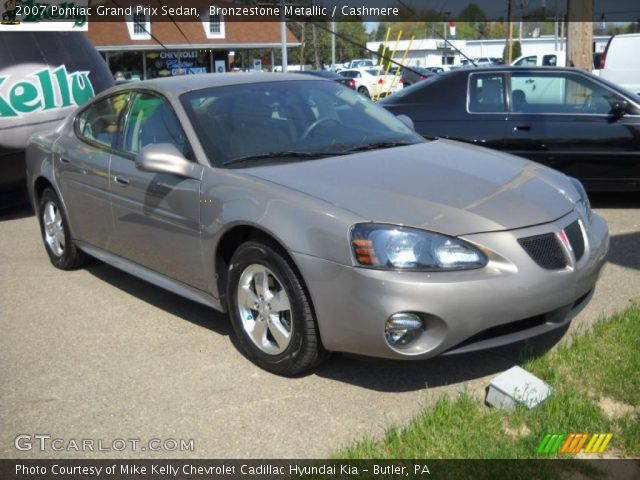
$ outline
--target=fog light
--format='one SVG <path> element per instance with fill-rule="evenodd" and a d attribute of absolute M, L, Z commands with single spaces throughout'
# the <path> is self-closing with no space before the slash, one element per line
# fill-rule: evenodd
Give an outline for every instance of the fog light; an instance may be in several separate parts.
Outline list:
<path fill-rule="evenodd" d="M 418 315 L 411 313 L 396 313 L 389 317 L 385 326 L 385 337 L 390 346 L 401 346 L 406 345 L 419 337 L 423 330 L 423 323 L 421 319 Z"/>

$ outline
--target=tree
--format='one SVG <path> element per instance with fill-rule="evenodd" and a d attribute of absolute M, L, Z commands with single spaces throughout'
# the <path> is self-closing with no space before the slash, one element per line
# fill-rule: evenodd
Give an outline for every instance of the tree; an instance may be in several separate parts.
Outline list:
<path fill-rule="evenodd" d="M 514 60 L 522 55 L 522 52 L 521 45 L 520 41 L 517 40 L 513 42 L 512 49 L 512 59 Z M 506 43 L 505 46 L 503 50 L 503 59 L 506 63 L 507 62 L 508 52 L 508 46 Z"/>
<path fill-rule="evenodd" d="M 301 24 L 292 21 L 288 26 L 302 44 L 296 52 L 300 62 L 304 64 L 311 64 L 318 68 L 331 63 L 331 37 L 330 24 L 326 22 L 307 22 L 306 28 L 302 28 Z M 341 63 L 356 58 L 371 57 L 370 53 L 365 49 L 368 38 L 364 22 L 336 22 L 337 33 L 336 42 L 336 62 Z M 350 42 L 340 37 L 346 37 Z"/>
<path fill-rule="evenodd" d="M 458 17 L 460 22 L 474 22 L 479 23 L 488 21 L 485 13 L 477 4 L 473 3 L 469 3 L 460 13 Z"/>
<path fill-rule="evenodd" d="M 377 55 L 377 56 L 379 60 L 379 64 L 383 66 L 383 68 L 386 68 L 389 62 L 388 57 L 389 59 L 390 53 L 391 52 L 385 51 L 385 49 L 384 44 L 381 43 L 378 48 Z M 384 51 L 384 56 L 383 54 Z"/>

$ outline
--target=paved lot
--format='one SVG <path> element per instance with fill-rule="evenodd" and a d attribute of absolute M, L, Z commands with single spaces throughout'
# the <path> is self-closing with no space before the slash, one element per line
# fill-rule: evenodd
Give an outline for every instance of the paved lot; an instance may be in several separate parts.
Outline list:
<path fill-rule="evenodd" d="M 67 457 L 205 457 L 228 458 L 257 457 L 323 457 L 361 435 L 381 433 L 388 424 L 407 421 L 424 405 L 443 393 L 453 393 L 464 387 L 481 392 L 489 376 L 514 365 L 514 349 L 413 363 L 363 361 L 338 355 L 312 375 L 297 379 L 282 379 L 259 370 L 240 355 L 230 340 L 230 327 L 225 317 L 100 263 L 70 274 L 52 268 L 41 244 L 35 218 L 25 209 L 0 214 L 0 458 Z M 596 197 L 594 204 L 609 222 L 612 237 L 611 254 L 592 302 L 572 324 L 571 330 L 583 328 L 601 316 L 623 308 L 640 295 L 640 197 Z M 195 452 L 97 452 L 15 451 L 14 438 L 20 434 L 47 434 L 68 440 L 101 439 L 110 448 L 114 439 L 153 439 L 194 439 Z"/>

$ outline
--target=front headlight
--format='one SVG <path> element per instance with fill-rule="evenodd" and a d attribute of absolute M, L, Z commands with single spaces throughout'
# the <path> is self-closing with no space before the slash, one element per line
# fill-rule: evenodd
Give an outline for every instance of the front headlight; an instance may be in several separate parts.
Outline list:
<path fill-rule="evenodd" d="M 589 223 L 591 222 L 592 211 L 590 201 L 588 197 L 587 193 L 584 187 L 580 181 L 575 178 L 569 177 L 574 187 L 577 191 L 579 195 L 579 199 L 576 203 L 576 206 L 583 219 Z"/>
<path fill-rule="evenodd" d="M 474 269 L 484 267 L 487 263 L 487 257 L 474 246 L 462 240 L 452 237 L 416 229 L 384 224 L 363 223 L 355 225 L 351 234 L 351 242 L 354 255 L 357 265 L 365 267 L 399 270 L 432 271 L 444 271 Z"/>

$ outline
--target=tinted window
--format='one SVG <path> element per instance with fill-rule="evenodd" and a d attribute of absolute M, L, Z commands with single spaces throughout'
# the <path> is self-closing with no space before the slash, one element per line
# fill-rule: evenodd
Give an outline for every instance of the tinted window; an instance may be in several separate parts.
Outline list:
<path fill-rule="evenodd" d="M 557 64 L 557 56 L 555 55 L 545 55 L 543 56 L 542 65 L 545 66 L 556 66 Z"/>
<path fill-rule="evenodd" d="M 113 96 L 95 103 L 80 113 L 76 119 L 76 132 L 82 138 L 109 147 L 114 146 L 120 130 L 120 121 L 122 113 L 128 101 L 129 92 Z"/>
<path fill-rule="evenodd" d="M 469 111 L 474 112 L 506 112 L 505 93 L 505 87 L 504 76 L 501 74 L 474 74 L 470 76 L 469 85 Z"/>
<path fill-rule="evenodd" d="M 140 93 L 135 95 L 129 112 L 125 134 L 124 149 L 128 152 L 135 154 L 149 144 L 164 143 L 173 144 L 181 152 L 186 155 L 186 138 L 184 132 L 174 111 L 164 98 L 148 93 Z"/>
<path fill-rule="evenodd" d="M 521 113 L 608 114 L 611 110 L 613 103 L 621 99 L 618 95 L 602 86 L 585 77 L 569 74 L 535 74 L 513 73 L 511 77 L 511 103 L 513 112 Z"/>

